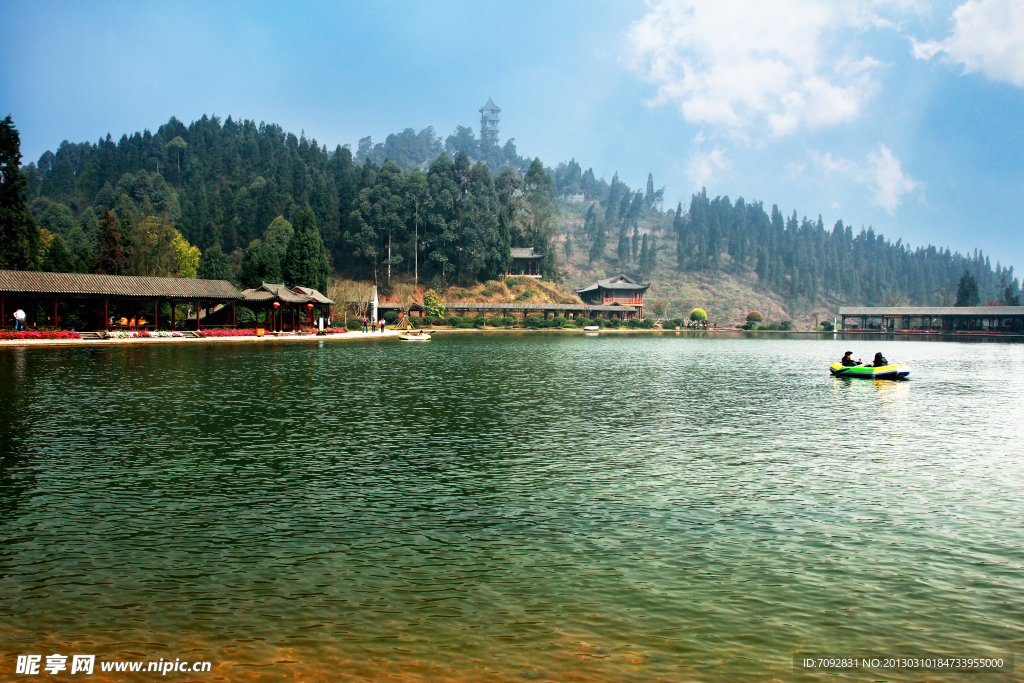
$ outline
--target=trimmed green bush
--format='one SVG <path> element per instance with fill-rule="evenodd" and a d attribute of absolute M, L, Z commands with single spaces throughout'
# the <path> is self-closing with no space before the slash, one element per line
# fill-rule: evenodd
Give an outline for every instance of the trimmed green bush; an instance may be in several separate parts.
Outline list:
<path fill-rule="evenodd" d="M 397 311 L 389 310 L 384 313 L 383 317 L 386 323 L 387 324 L 392 325 L 397 323 L 399 319 L 399 314 Z"/>
<path fill-rule="evenodd" d="M 235 318 L 236 326 L 241 327 L 247 327 L 253 325 L 256 321 L 256 314 L 249 308 L 242 306 L 236 306 L 235 313 Z"/>
<path fill-rule="evenodd" d="M 525 301 L 531 298 L 535 294 L 535 290 L 526 290 L 518 295 L 514 300 L 518 302 L 521 301 Z"/>
<path fill-rule="evenodd" d="M 701 321 L 699 322 L 707 321 L 707 314 L 705 310 L 701 308 L 694 308 L 691 312 L 689 318 L 692 321 Z"/>
<path fill-rule="evenodd" d="M 609 318 L 603 325 L 611 329 L 618 329 L 622 323 L 620 319 L 614 318 Z"/>
<path fill-rule="evenodd" d="M 779 323 L 779 329 L 783 331 L 788 331 L 792 329 L 792 321 L 784 320 Z"/>
<path fill-rule="evenodd" d="M 513 278 L 507 278 L 505 281 L 505 285 L 508 287 L 512 287 L 520 285 L 519 281 Z"/>

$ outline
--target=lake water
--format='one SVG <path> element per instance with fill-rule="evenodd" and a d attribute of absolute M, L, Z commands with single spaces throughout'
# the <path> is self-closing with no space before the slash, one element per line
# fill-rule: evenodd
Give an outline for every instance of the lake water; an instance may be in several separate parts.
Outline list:
<path fill-rule="evenodd" d="M 1010 653 L 1024 649 L 1024 344 L 706 338 L 664 336 L 438 335 L 430 344 L 404 345 L 397 341 L 0 348 L 0 678 L 13 681 L 17 654 L 96 654 L 99 661 L 201 659 L 213 662 L 211 674 L 167 674 L 165 680 L 458 681 L 745 681 L 964 680 L 962 674 L 875 675 L 794 673 L 792 653 Z M 848 348 L 867 359 L 877 350 L 913 368 L 908 382 L 832 379 L 826 368 Z M 146 676 L 98 672 L 91 680 L 143 680 Z"/>

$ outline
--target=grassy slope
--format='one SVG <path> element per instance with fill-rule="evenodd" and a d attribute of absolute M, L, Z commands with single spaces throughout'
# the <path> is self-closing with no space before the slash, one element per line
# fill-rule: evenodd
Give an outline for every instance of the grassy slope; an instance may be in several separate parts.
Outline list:
<path fill-rule="evenodd" d="M 795 330 L 815 329 L 814 314 L 818 312 L 820 320 L 831 320 L 838 309 L 838 301 L 823 297 L 813 304 L 807 301 L 793 302 L 775 292 L 759 287 L 757 275 L 750 269 L 733 269 L 727 254 L 723 255 L 722 268 L 717 271 L 678 272 L 676 268 L 675 239 L 671 232 L 671 217 L 645 219 L 641 224 L 641 231 L 656 234 L 659 250 L 656 269 L 650 280 L 652 286 L 644 300 L 649 312 L 649 302 L 658 298 L 668 301 L 668 317 L 687 316 L 694 307 L 705 308 L 710 321 L 722 326 L 742 324 L 750 310 L 759 310 L 763 315 L 766 323 L 793 320 Z M 621 269 L 615 257 L 618 235 L 610 235 L 605 259 L 588 266 L 589 243 L 582 231 L 586 205 L 561 205 L 559 233 L 555 240 L 559 259 L 566 285 L 577 288 L 591 284 L 596 280 L 624 272 L 632 277 L 636 272 L 635 263 Z M 573 240 L 572 258 L 565 259 L 564 248 L 566 234 Z"/>

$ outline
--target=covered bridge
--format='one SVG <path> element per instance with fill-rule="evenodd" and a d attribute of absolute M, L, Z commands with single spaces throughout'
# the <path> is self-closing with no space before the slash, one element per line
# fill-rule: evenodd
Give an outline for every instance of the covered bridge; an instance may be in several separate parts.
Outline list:
<path fill-rule="evenodd" d="M 838 310 L 842 331 L 868 331 L 934 333 L 948 332 L 953 333 L 1024 333 L 1024 306 L 985 306 L 981 307 L 842 307 Z"/>
<path fill-rule="evenodd" d="M 234 326 L 234 306 L 243 296 L 229 281 L 179 278 L 0 270 L 0 326 L 13 326 L 12 313 L 20 307 L 27 313 L 27 325 L 41 327 L 55 327 L 68 326 L 65 319 L 70 312 L 69 307 L 73 305 L 81 319 L 81 327 L 106 331 L 122 317 L 140 318 L 152 311 L 152 320 L 146 320 L 144 327 L 155 329 L 160 321 L 160 305 L 169 302 L 171 313 L 169 323 L 174 324 L 177 304 L 192 304 L 197 311 L 221 305 L 230 307 L 229 325 Z M 198 330 L 201 323 L 201 316 L 196 314 L 195 325 Z"/>

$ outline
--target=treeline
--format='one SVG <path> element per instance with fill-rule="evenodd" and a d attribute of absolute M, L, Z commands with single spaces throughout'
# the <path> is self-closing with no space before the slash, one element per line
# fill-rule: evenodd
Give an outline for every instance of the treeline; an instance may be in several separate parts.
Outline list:
<path fill-rule="evenodd" d="M 650 175 L 646 192 L 630 190 L 615 177 L 610 185 L 591 184 L 597 201 L 587 208 L 576 245 L 567 234 L 566 251 L 585 248 L 590 267 L 619 270 L 643 278 L 650 278 L 662 262 L 661 276 L 671 273 L 672 263 L 661 254 L 674 251 L 675 272 L 728 272 L 739 275 L 756 274 L 758 284 L 796 305 L 811 307 L 824 300 L 850 305 L 958 305 L 958 284 L 967 272 L 976 283 L 980 302 L 1017 306 L 1022 296 L 1021 285 L 1012 268 L 993 263 L 980 250 L 968 255 L 932 246 L 910 248 L 899 239 L 895 243 L 869 228 L 855 232 L 841 220 L 827 230 L 820 215 L 815 222 L 796 213 L 784 217 L 776 204 L 767 213 L 762 202 L 731 201 L 727 195 L 709 199 L 705 190 L 692 195 L 688 208 L 679 203 L 674 211 L 660 212 L 662 191 L 655 191 Z"/>
<path fill-rule="evenodd" d="M 825 295 L 849 304 L 887 305 L 955 305 L 958 282 L 966 270 L 975 277 L 982 302 L 1011 302 L 1020 296 L 1020 283 L 1012 268 L 995 265 L 978 249 L 971 256 L 932 246 L 911 248 L 898 239 L 895 243 L 869 228 L 855 232 L 840 220 L 828 231 L 820 215 L 816 221 L 797 217 L 796 211 L 786 218 L 774 204 L 769 215 L 761 202 L 730 201 L 727 196 L 709 200 L 705 190 L 692 196 L 688 212 L 678 205 L 672 226 L 676 239 L 677 267 L 681 270 L 725 268 L 737 271 L 753 268 L 761 285 L 794 300 L 812 304 Z"/>
<path fill-rule="evenodd" d="M 27 180 L 26 193 L 34 218 L 50 234 L 60 236 L 74 256 L 74 269 L 102 270 L 101 224 L 109 210 L 115 218 L 122 238 L 147 221 L 176 229 L 183 240 L 205 254 L 212 251 L 223 266 L 223 254 L 244 287 L 280 272 L 284 249 L 280 232 L 265 240 L 268 228 L 279 217 L 291 224 L 306 207 L 312 212 L 331 270 L 362 278 L 384 280 L 416 274 L 423 280 L 438 278 L 445 282 L 468 282 L 498 277 L 511 263 L 511 247 L 532 246 L 547 254 L 556 225 L 555 184 L 537 158 L 521 174 L 508 164 L 495 176 L 484 161 L 473 163 L 465 149 L 451 157 L 442 149 L 425 170 L 404 170 L 394 161 L 375 162 L 371 146 L 363 163 L 357 163 L 346 145 L 329 151 L 314 140 L 284 132 L 279 126 L 205 116 L 187 127 L 173 118 L 153 135 L 148 131 L 114 141 L 109 135 L 95 143 L 62 143 L 55 154 L 48 152 L 22 169 Z M 556 256 L 544 260 L 544 276 L 559 280 Z M 411 144 L 437 145 L 430 131 L 419 139 L 402 138 Z M 137 249 L 129 239 L 124 251 Z M 515 149 L 511 141 L 498 151 Z"/>
<path fill-rule="evenodd" d="M 982 302 L 1010 301 L 1021 292 L 1015 272 L 979 253 L 964 255 L 933 246 L 913 248 L 863 228 L 857 233 L 840 221 L 829 230 L 822 223 L 755 202 L 694 194 L 688 206 L 662 212 L 664 188 L 656 190 L 649 174 L 646 188 L 633 190 L 615 175 L 609 183 L 573 159 L 547 170 L 539 160 L 519 157 L 513 140 L 487 146 L 461 125 L 444 141 L 430 128 L 391 135 L 382 144 L 363 138 L 354 157 L 347 145 L 330 151 L 313 139 L 288 133 L 276 125 L 205 116 L 186 126 L 173 117 L 156 131 L 78 144 L 66 142 L 22 168 L 23 194 L 35 223 L 44 230 L 31 266 L 57 270 L 230 277 L 244 287 L 289 279 L 287 252 L 301 211 L 308 209 L 320 246 L 303 237 L 303 262 L 318 272 L 324 262 L 329 271 L 382 283 L 416 274 L 422 282 L 462 283 L 492 279 L 509 267 L 511 247 L 532 247 L 547 255 L 541 265 L 546 279 L 560 280 L 558 259 L 582 248 L 592 267 L 613 267 L 646 279 L 671 270 L 688 271 L 756 273 L 760 285 L 802 306 L 827 298 L 850 304 L 952 304 L 963 272 L 973 273 Z M 580 233 L 565 235 L 562 254 L 555 253 L 559 197 L 581 198 L 588 203 Z"/>

